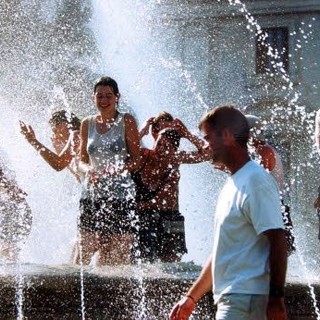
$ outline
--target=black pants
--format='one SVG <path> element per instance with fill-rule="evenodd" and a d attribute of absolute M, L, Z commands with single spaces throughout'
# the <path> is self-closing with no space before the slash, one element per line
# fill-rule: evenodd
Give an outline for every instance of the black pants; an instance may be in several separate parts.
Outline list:
<path fill-rule="evenodd" d="M 136 237 L 137 246 L 136 251 L 136 256 L 145 262 L 153 262 L 157 259 L 172 255 L 182 255 L 187 252 L 185 238 L 184 217 L 177 211 L 168 211 L 154 210 L 148 209 L 150 210 L 136 210 L 136 214 L 138 219 Z"/>

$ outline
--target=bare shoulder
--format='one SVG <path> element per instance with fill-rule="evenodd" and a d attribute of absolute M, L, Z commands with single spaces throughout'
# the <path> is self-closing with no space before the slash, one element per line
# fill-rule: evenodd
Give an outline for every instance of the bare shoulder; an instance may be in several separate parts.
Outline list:
<path fill-rule="evenodd" d="M 134 116 L 128 113 L 125 113 L 124 118 L 126 123 L 130 124 L 134 124 L 132 123 L 136 124 L 136 120 Z"/>
<path fill-rule="evenodd" d="M 97 117 L 95 116 L 88 116 L 84 118 L 83 119 L 81 123 L 84 124 L 84 123 L 88 124 L 91 119 Z"/>
<path fill-rule="evenodd" d="M 127 112 L 124 116 L 124 119 L 126 131 L 134 136 L 138 136 L 138 130 L 137 123 L 135 117 L 128 113 Z"/>
<path fill-rule="evenodd" d="M 79 134 L 81 134 L 81 131 L 86 130 L 88 129 L 89 125 L 89 121 L 91 117 L 87 117 L 82 120 Z"/>
<path fill-rule="evenodd" d="M 80 138 L 82 142 L 87 138 L 89 130 L 89 117 L 88 117 L 84 119 L 83 119 L 81 123 L 80 132 L 79 131 Z"/>

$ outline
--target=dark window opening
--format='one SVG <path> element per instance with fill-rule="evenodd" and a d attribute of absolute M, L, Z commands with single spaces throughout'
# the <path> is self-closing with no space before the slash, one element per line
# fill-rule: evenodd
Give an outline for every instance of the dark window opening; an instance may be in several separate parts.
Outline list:
<path fill-rule="evenodd" d="M 277 70 L 282 69 L 281 71 L 289 72 L 289 63 L 288 40 L 288 28 L 284 27 L 280 27 L 278 28 L 263 28 L 261 34 L 256 37 L 256 74 L 262 74 L 271 73 Z"/>

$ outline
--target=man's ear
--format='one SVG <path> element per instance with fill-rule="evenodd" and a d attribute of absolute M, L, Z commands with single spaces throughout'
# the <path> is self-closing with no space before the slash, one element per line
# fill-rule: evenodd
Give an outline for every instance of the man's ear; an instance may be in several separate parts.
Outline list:
<path fill-rule="evenodd" d="M 234 135 L 229 129 L 225 128 L 226 129 L 223 129 L 222 133 L 222 137 L 225 143 L 225 144 L 230 145 L 234 144 L 235 140 Z"/>

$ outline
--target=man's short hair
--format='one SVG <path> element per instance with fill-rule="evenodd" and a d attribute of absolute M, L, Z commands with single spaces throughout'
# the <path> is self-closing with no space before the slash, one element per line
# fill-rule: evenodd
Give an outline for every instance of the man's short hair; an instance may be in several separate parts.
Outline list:
<path fill-rule="evenodd" d="M 227 129 L 232 132 L 238 144 L 242 146 L 246 146 L 249 138 L 249 126 L 246 118 L 244 114 L 233 105 L 223 105 L 215 108 L 207 112 L 201 119 L 199 125 L 199 129 L 202 130 L 204 125 L 208 125 L 212 129 L 219 134 L 225 129 Z"/>

